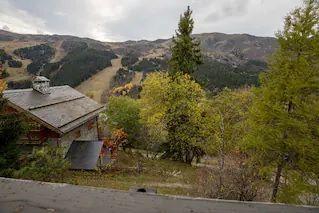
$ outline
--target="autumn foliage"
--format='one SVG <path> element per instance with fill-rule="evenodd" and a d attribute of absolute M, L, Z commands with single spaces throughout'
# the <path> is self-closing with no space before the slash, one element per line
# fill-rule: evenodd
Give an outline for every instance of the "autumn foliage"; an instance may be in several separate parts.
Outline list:
<path fill-rule="evenodd" d="M 0 94 L 2 94 L 2 93 L 6 88 L 6 82 L 4 80 L 0 79 Z"/>
<path fill-rule="evenodd" d="M 118 87 L 114 88 L 111 92 L 112 94 L 117 96 L 120 95 L 124 95 L 128 94 L 133 88 L 135 86 L 131 83 L 127 83 L 129 84 L 126 84 L 123 86 Z"/>
<path fill-rule="evenodd" d="M 112 159 L 116 159 L 117 157 L 118 148 L 127 141 L 128 135 L 129 134 L 125 133 L 123 129 L 118 129 L 113 131 L 111 137 L 107 138 L 104 139 L 103 149 L 107 151 L 105 151 L 101 154 L 104 155 L 108 153 L 106 152 L 110 152 L 111 158 Z"/>

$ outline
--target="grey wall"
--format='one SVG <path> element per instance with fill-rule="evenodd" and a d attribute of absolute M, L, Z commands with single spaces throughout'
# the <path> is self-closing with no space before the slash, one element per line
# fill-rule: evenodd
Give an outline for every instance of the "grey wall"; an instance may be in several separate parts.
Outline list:
<path fill-rule="evenodd" d="M 98 140 L 98 128 L 96 118 L 93 118 L 93 119 L 82 125 L 76 128 L 60 138 L 56 139 L 57 138 L 50 138 L 48 142 L 49 142 L 49 144 L 54 146 L 58 145 L 63 147 L 66 154 L 71 144 L 74 140 Z M 89 124 L 91 121 L 94 122 L 91 128 L 89 128 Z"/>

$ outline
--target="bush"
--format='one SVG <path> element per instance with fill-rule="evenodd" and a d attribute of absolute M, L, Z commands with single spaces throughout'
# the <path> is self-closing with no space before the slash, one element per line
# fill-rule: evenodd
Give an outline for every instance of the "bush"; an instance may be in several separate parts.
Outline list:
<path fill-rule="evenodd" d="M 141 125 L 139 121 L 139 114 L 140 110 L 139 103 L 135 100 L 126 96 L 121 96 L 119 97 L 110 97 L 107 110 L 105 112 L 108 118 L 107 121 L 107 125 L 111 130 L 122 129 L 128 134 L 128 142 L 122 145 L 125 147 L 132 147 L 133 143 L 137 142 L 139 133 L 140 131 Z"/>
<path fill-rule="evenodd" d="M 25 132 L 26 126 L 19 114 L 13 114 L 5 113 L 5 108 L 7 101 L 2 96 L 2 92 L 5 88 L 5 85 L 0 78 L 0 142 L 1 140 L 0 147 L 0 176 L 5 176 L 9 178 L 14 170 L 19 168 L 18 159 L 19 161 L 20 150 L 16 143 L 21 135 Z"/>
<path fill-rule="evenodd" d="M 230 155 L 232 156 L 227 156 L 228 158 L 227 162 L 223 170 L 219 170 L 218 168 L 211 168 L 205 167 L 199 170 L 198 169 L 197 190 L 200 196 L 211 198 L 220 199 L 232 200 L 247 201 L 265 201 L 267 196 L 269 197 L 265 189 L 266 189 L 265 184 L 260 177 L 257 169 L 248 166 L 242 158 L 238 156 Z"/>
<path fill-rule="evenodd" d="M 20 178 L 30 179 L 44 181 L 48 181 L 60 179 L 63 179 L 66 171 L 69 169 L 70 163 L 64 159 L 64 153 L 62 148 L 56 147 L 44 147 L 40 149 L 34 149 L 33 152 L 27 162 L 22 168 L 15 173 L 15 177 Z"/>
<path fill-rule="evenodd" d="M 123 129 L 117 129 L 112 132 L 111 136 L 105 139 L 104 138 L 104 142 L 103 146 L 106 150 L 110 151 L 111 156 L 111 159 L 117 159 L 118 149 L 120 146 L 125 146 L 125 143 L 127 143 L 127 133 L 124 132 Z M 103 155 L 107 153 L 102 153 Z"/>

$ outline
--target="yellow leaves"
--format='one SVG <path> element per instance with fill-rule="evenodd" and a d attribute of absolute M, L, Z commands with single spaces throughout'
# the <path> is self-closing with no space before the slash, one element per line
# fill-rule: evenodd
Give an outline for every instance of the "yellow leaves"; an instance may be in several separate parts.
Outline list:
<path fill-rule="evenodd" d="M 204 110 L 204 103 L 205 95 L 200 85 L 193 81 L 189 75 L 185 74 L 179 74 L 172 77 L 165 73 L 159 72 L 148 75 L 143 84 L 143 89 L 141 93 L 141 120 L 148 129 L 148 132 L 154 140 L 164 140 L 170 130 L 170 132 L 174 131 L 174 136 L 179 141 L 183 141 L 189 145 L 198 145 L 197 142 L 208 139 L 205 124 L 205 119 L 202 115 Z M 176 131 L 172 130 L 169 126 L 174 126 Z"/>
<path fill-rule="evenodd" d="M 112 94 L 116 94 L 125 95 L 129 93 L 132 88 L 133 90 L 134 86 L 132 83 L 127 83 L 129 84 L 126 84 L 123 86 L 118 87 L 113 89 L 112 92 Z"/>
<path fill-rule="evenodd" d="M 6 80 L 0 79 L 0 94 L 4 92 L 3 91 L 7 88 L 7 85 L 5 81 Z"/>
<path fill-rule="evenodd" d="M 117 157 L 117 153 L 119 146 L 127 141 L 128 135 L 122 128 L 121 129 L 117 129 L 113 131 L 111 137 L 107 138 L 104 139 L 104 143 L 103 146 L 111 153 L 111 157 L 112 159 L 116 159 Z M 101 154 L 103 156 L 107 153 L 103 150 Z"/>

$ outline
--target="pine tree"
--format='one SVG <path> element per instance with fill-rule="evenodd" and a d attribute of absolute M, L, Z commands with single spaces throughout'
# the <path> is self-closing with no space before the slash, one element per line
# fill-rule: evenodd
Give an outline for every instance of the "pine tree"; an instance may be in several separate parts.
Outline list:
<path fill-rule="evenodd" d="M 249 136 L 249 144 L 262 167 L 276 172 L 269 178 L 273 180 L 272 194 L 271 201 L 276 202 L 280 196 L 280 192 L 291 187 L 296 187 L 296 185 L 292 185 L 296 179 L 302 180 L 304 184 L 317 181 L 319 176 L 319 70 L 319 4 L 317 0 L 306 0 L 304 7 L 296 9 L 286 17 L 284 31 L 277 33 L 279 48 L 270 61 L 269 71 L 261 76 L 261 87 L 256 90 L 256 95 L 255 102 L 252 107 L 250 120 L 251 132 Z M 285 199 L 289 196 L 285 193 Z"/>
<path fill-rule="evenodd" d="M 197 69 L 198 65 L 202 64 L 202 57 L 200 47 L 200 43 L 193 38 L 191 36 L 194 26 L 194 21 L 192 17 L 192 12 L 189 6 L 181 17 L 178 25 L 178 29 L 176 32 L 176 37 L 173 37 L 173 44 L 171 48 L 172 57 L 170 61 L 169 74 L 174 75 L 179 72 L 186 74 L 191 74 Z"/>

